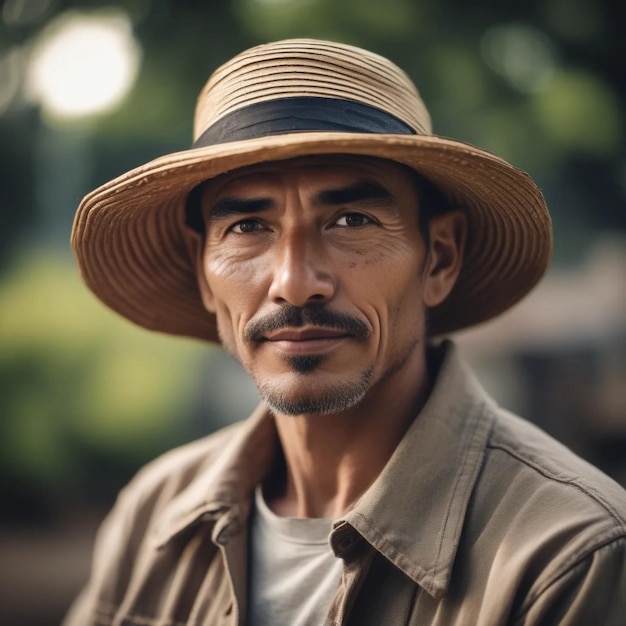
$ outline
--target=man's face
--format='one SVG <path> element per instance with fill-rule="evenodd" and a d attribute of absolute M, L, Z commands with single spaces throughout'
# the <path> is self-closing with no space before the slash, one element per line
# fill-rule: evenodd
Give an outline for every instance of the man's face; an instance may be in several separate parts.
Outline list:
<path fill-rule="evenodd" d="M 272 409 L 282 414 L 336 413 L 354 406 L 394 373 L 413 362 L 414 351 L 423 349 L 424 323 L 425 245 L 418 226 L 418 196 L 412 179 L 404 167 L 385 160 L 355 157 L 313 157 L 258 165 L 228 174 L 208 184 L 201 199 L 206 222 L 206 237 L 199 276 L 205 306 L 216 315 L 222 344 L 238 359 L 253 378 L 263 398 Z"/>

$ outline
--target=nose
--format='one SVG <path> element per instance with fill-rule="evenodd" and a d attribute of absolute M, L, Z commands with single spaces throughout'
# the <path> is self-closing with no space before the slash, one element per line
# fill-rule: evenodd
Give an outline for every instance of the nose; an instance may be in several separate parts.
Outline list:
<path fill-rule="evenodd" d="M 276 252 L 273 261 L 273 274 L 268 294 L 271 300 L 278 304 L 290 304 L 294 306 L 304 306 L 308 304 L 319 304 L 330 301 L 335 293 L 336 285 L 330 262 L 318 233 L 309 233 L 306 226 L 298 226 L 290 232 L 284 232 L 276 244 Z"/>

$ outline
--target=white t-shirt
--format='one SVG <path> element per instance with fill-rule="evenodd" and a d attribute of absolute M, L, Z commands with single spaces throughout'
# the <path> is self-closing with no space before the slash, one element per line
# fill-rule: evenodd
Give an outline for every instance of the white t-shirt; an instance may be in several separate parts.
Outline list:
<path fill-rule="evenodd" d="M 321 518 L 289 518 L 277 516 L 268 507 L 264 500 L 261 487 L 257 487 L 250 528 L 250 567 L 248 621 L 248 626 L 320 626 L 324 621 L 331 601 L 337 589 L 341 576 L 343 561 L 335 557 L 330 547 L 328 539 L 333 520 Z"/>

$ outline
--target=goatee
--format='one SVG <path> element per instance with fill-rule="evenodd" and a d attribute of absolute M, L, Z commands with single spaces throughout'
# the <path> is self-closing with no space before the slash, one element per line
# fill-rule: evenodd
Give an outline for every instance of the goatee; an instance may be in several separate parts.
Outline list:
<path fill-rule="evenodd" d="M 359 380 L 352 382 L 344 382 L 318 392 L 305 392 L 298 396 L 282 392 L 276 387 L 270 383 L 258 384 L 258 390 L 264 402 L 273 412 L 284 415 L 294 415 L 317 414 L 321 415 L 338 414 L 355 406 L 363 400 L 369 389 L 374 373 L 374 368 L 370 367 L 361 374 Z M 313 369 L 318 365 L 312 364 Z"/>

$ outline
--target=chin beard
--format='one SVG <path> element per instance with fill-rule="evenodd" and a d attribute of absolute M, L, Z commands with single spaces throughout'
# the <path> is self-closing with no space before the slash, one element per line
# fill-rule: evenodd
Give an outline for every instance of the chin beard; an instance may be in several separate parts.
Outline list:
<path fill-rule="evenodd" d="M 314 414 L 325 415 L 341 413 L 355 406 L 362 401 L 369 389 L 374 372 L 373 366 L 364 372 L 358 381 L 336 385 L 330 388 L 320 390 L 318 393 L 312 394 L 308 390 L 298 396 L 286 393 L 272 384 L 268 383 L 258 385 L 258 390 L 265 404 L 275 413 L 286 415 L 297 415 Z M 306 385 L 306 380 L 302 377 L 301 381 Z M 317 364 L 312 369 L 299 371 L 312 371 Z"/>
<path fill-rule="evenodd" d="M 322 355 L 303 355 L 299 356 L 294 356 L 284 357 L 284 361 L 289 364 L 292 370 L 300 374 L 305 374 L 313 372 L 323 361 L 325 357 Z"/>

